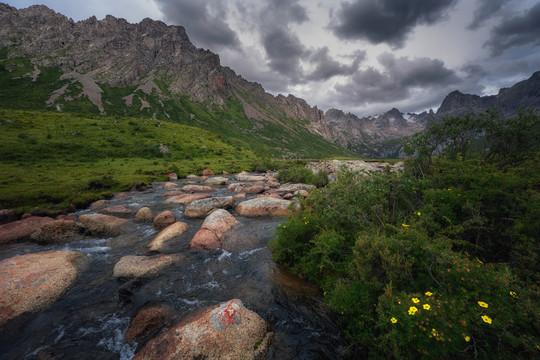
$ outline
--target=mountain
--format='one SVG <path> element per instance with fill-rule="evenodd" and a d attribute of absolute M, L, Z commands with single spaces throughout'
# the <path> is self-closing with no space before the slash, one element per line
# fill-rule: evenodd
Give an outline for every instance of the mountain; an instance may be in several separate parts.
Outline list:
<path fill-rule="evenodd" d="M 332 141 L 336 142 L 354 152 L 365 156 L 388 157 L 399 157 L 399 149 L 398 140 L 402 137 L 411 135 L 424 129 L 429 122 L 434 120 L 434 114 L 425 112 L 420 114 L 403 114 L 398 109 L 394 108 L 389 111 L 380 115 L 376 115 L 362 118 L 350 113 L 346 114 L 342 110 L 332 109 L 328 110 L 325 115 L 328 126 L 331 130 L 331 136 L 326 138 Z"/>
<path fill-rule="evenodd" d="M 24 109 L 55 109 L 59 111 L 141 117 L 177 122 L 210 130 L 242 145 L 246 144 L 263 154 L 288 157 L 319 157 L 351 154 L 340 146 L 325 139 L 321 134 L 326 132 L 322 111 L 293 96 L 274 96 L 266 92 L 260 84 L 247 81 L 231 69 L 220 65 L 219 56 L 207 50 L 195 48 L 182 26 L 168 26 L 162 22 L 146 19 L 137 24 L 130 24 L 126 20 L 108 16 L 101 20 L 92 17 L 83 21 L 76 22 L 44 6 L 34 6 L 19 10 L 0 2 L 0 106 L 5 108 Z"/>
<path fill-rule="evenodd" d="M 540 71 L 536 71 L 529 79 L 517 83 L 511 87 L 501 89 L 497 95 L 485 96 L 481 97 L 477 95 L 464 94 L 456 90 L 447 95 L 443 101 L 436 114 L 437 118 L 441 119 L 445 116 L 450 115 L 454 116 L 463 115 L 467 113 L 478 113 L 483 112 L 488 109 L 497 109 L 503 117 L 511 117 L 517 115 L 520 108 L 531 108 L 540 111 Z"/>

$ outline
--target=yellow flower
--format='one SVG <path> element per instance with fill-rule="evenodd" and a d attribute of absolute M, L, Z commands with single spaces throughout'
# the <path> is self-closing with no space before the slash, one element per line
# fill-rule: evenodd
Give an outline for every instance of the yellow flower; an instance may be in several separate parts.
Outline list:
<path fill-rule="evenodd" d="M 425 310 L 430 310 L 430 305 L 428 304 L 424 304 L 423 307 Z"/>
<path fill-rule="evenodd" d="M 419 216 L 421 216 L 421 212 L 418 211 L 417 214 Z"/>
<path fill-rule="evenodd" d="M 417 298 L 412 298 L 412 300 L 414 303 L 418 303 L 421 301 Z"/>
<path fill-rule="evenodd" d="M 470 341 L 470 337 L 469 336 L 465 336 L 464 338 L 466 342 L 469 342 Z"/>
<path fill-rule="evenodd" d="M 428 292 L 425 293 L 426 296 L 431 296 L 434 294 L 432 293 L 428 291 Z"/>
<path fill-rule="evenodd" d="M 483 264 L 483 262 L 477 258 L 476 260 L 481 264 Z"/>
<path fill-rule="evenodd" d="M 397 321 L 398 320 L 394 317 L 392 317 L 391 320 L 392 323 L 396 323 Z"/>
<path fill-rule="evenodd" d="M 487 315 L 483 315 L 482 318 L 483 321 L 489 324 L 493 323 L 492 322 L 492 319 L 488 316 Z"/>
<path fill-rule="evenodd" d="M 402 226 L 405 227 L 409 227 L 410 225 L 402 223 Z"/>
<path fill-rule="evenodd" d="M 411 306 L 408 311 L 409 316 L 410 315 L 414 315 L 418 310 L 416 307 L 412 306 Z"/>
<path fill-rule="evenodd" d="M 489 305 L 487 303 L 480 301 L 478 301 L 478 305 L 485 308 L 488 308 Z"/>
<path fill-rule="evenodd" d="M 515 298 L 517 298 L 518 297 L 516 292 L 512 291 L 510 291 L 510 295 Z"/>

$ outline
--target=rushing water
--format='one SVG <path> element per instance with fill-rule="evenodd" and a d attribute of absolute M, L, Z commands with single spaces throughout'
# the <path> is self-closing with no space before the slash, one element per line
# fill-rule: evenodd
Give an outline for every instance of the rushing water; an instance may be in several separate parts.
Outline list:
<path fill-rule="evenodd" d="M 89 268 L 80 275 L 77 282 L 64 297 L 48 308 L 38 313 L 21 315 L 0 329 L 0 360 L 23 359 L 131 359 L 138 349 L 136 344 L 132 346 L 123 340 L 132 319 L 140 309 L 153 305 L 164 304 L 177 309 L 179 319 L 195 310 L 236 298 L 269 322 L 272 330 L 276 333 L 276 340 L 270 349 L 267 359 L 339 359 L 344 343 L 330 313 L 322 304 L 321 295 L 317 290 L 280 267 L 273 261 L 267 244 L 273 238 L 275 229 L 282 220 L 278 218 L 252 219 L 237 217 L 239 223 L 232 232 L 234 246 L 230 253 L 222 249 L 205 252 L 188 250 L 190 240 L 203 221 L 183 219 L 183 207 L 164 203 L 162 184 L 158 183 L 148 191 L 123 194 L 111 200 L 110 205 L 124 205 L 135 210 L 143 206 L 149 206 L 155 214 L 165 210 L 172 210 L 179 221 L 186 221 L 191 227 L 167 252 L 186 254 L 187 259 L 160 272 L 155 277 L 140 279 L 116 279 L 112 277 L 114 266 L 123 255 L 147 255 L 146 246 L 156 234 L 151 225 L 131 223 L 129 233 L 113 238 L 87 238 L 64 244 L 41 246 L 28 241 L 0 246 L 0 260 L 21 254 L 52 250 L 73 250 L 86 254 L 91 260 Z M 213 196 L 230 195 L 224 187 L 218 187 Z M 76 214 L 90 213 L 89 209 Z M 182 186 L 184 179 L 177 183 Z"/>

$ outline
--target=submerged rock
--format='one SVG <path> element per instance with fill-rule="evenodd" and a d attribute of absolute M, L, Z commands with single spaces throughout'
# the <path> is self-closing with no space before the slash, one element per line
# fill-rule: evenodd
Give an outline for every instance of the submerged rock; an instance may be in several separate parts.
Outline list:
<path fill-rule="evenodd" d="M 178 254 L 173 254 L 169 255 L 138 256 L 131 255 L 122 257 L 116 264 L 113 271 L 113 278 L 124 277 L 133 278 L 140 277 L 147 277 L 155 275 L 158 272 L 172 265 L 172 264 L 180 262 L 186 256 Z"/>
<path fill-rule="evenodd" d="M 203 223 L 200 230 L 195 235 L 190 244 L 190 248 L 202 250 L 212 250 L 221 247 L 227 232 L 235 225 L 239 223 L 229 212 L 223 209 L 217 209 L 208 216 Z"/>
<path fill-rule="evenodd" d="M 80 273 L 87 267 L 89 260 L 84 254 L 72 251 L 48 251 L 44 252 L 16 256 L 0 262 L 0 327 L 9 320 L 25 312 L 36 312 L 46 307 L 60 299 L 76 281 Z"/>
<path fill-rule="evenodd" d="M 175 237 L 183 235 L 189 228 L 188 224 L 184 222 L 176 222 L 170 225 L 160 232 L 156 236 L 147 246 L 148 251 L 159 251 L 163 249 L 167 244 L 171 240 Z"/>
<path fill-rule="evenodd" d="M 1 225 L 0 226 L 0 244 L 8 243 L 22 240 L 29 239 L 33 233 L 39 229 L 45 223 L 53 221 L 53 219 L 49 217 L 42 217 L 30 216 L 20 220 Z"/>
<path fill-rule="evenodd" d="M 83 233 L 84 227 L 78 223 L 72 220 L 53 220 L 55 221 L 48 222 L 44 224 L 35 232 L 31 236 L 32 240 L 42 244 L 60 243 L 64 243 L 72 241 Z"/>
<path fill-rule="evenodd" d="M 114 216 L 107 215 L 101 214 L 87 214 L 79 216 L 79 220 L 93 235 L 98 236 L 116 236 L 122 234 L 124 231 L 124 227 L 128 222 L 128 220 L 119 218 Z"/>
<path fill-rule="evenodd" d="M 195 359 L 265 359 L 269 346 L 275 337 L 274 333 L 268 331 L 268 325 L 260 316 L 246 308 L 239 299 L 235 299 L 230 301 L 192 313 L 165 332 L 147 343 L 145 347 L 133 358 L 137 360 Z"/>
<path fill-rule="evenodd" d="M 231 196 L 225 197 L 217 197 L 205 199 L 198 200 L 194 201 L 187 206 L 185 210 L 184 217 L 187 218 L 201 218 L 205 217 L 209 214 L 216 209 L 226 209 L 231 208 L 234 204 L 236 200 Z"/>
<path fill-rule="evenodd" d="M 236 206 L 235 210 L 240 216 L 251 217 L 280 216 L 287 216 L 291 215 L 291 210 L 288 209 L 292 202 L 287 200 L 279 199 L 271 197 L 262 197 L 248 200 L 241 203 Z"/>

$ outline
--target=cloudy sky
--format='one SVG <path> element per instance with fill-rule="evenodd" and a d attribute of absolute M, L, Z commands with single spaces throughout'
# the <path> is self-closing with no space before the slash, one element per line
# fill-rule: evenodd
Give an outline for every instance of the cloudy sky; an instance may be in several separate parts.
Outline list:
<path fill-rule="evenodd" d="M 324 110 L 336 108 L 362 116 L 383 112 L 395 107 L 404 112 L 419 112 L 430 108 L 437 109 L 446 94 L 454 90 L 481 95 L 496 94 L 501 87 L 508 87 L 540 70 L 540 1 L 536 0 L 160 0 L 100 0 L 86 1 L 60 0 L 8 0 L 7 4 L 23 9 L 34 4 L 43 4 L 77 21 L 94 15 L 100 20 L 108 14 L 136 23 L 147 17 L 173 25 L 183 25 L 193 44 L 220 54 L 222 64 L 230 67 L 246 79 L 261 83 L 266 90 L 274 94 L 293 94 Z"/>

